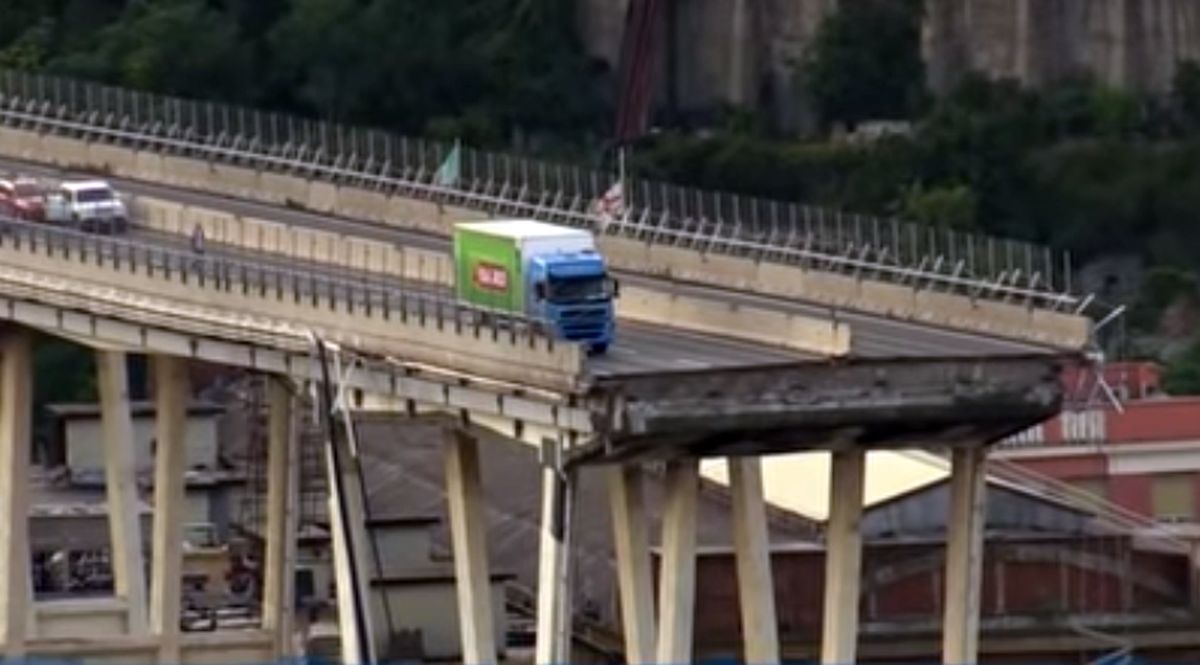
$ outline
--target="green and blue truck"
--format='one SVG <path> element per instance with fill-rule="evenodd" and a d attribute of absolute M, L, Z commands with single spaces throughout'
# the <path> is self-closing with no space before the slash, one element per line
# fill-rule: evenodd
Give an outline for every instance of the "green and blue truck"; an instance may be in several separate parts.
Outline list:
<path fill-rule="evenodd" d="M 592 353 L 604 353 L 613 341 L 615 333 L 614 299 L 618 296 L 618 283 L 609 275 L 606 262 L 597 249 L 593 235 L 589 231 L 524 219 L 458 223 L 454 228 L 453 240 L 456 292 L 459 299 L 481 307 L 527 316 L 547 322 L 558 338 L 585 344 Z"/>

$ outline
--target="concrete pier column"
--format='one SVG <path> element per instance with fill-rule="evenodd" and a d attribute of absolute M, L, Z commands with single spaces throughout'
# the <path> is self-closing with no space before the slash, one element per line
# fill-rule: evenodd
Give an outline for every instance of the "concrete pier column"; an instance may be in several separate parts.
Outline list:
<path fill-rule="evenodd" d="M 450 520 L 464 663 L 468 665 L 493 664 L 497 658 L 491 602 L 491 591 L 486 544 L 487 527 L 484 510 L 484 501 L 477 440 L 464 432 L 450 429 L 446 432 L 445 463 Z"/>
<path fill-rule="evenodd" d="M 684 459 L 668 462 L 665 481 L 667 493 L 662 530 L 662 556 L 659 579 L 659 613 L 657 649 L 657 663 L 690 663 L 692 659 L 695 595 L 697 497 L 699 480 L 699 461 L 695 459 Z"/>
<path fill-rule="evenodd" d="M 146 634 L 147 626 L 146 591 L 140 518 L 138 511 L 138 491 L 133 429 L 128 388 L 126 353 L 100 350 L 96 354 L 98 389 L 101 406 L 105 461 L 105 481 L 115 595 L 124 599 L 128 607 L 127 623 L 130 635 Z"/>
<path fill-rule="evenodd" d="M 862 547 L 860 525 L 864 500 L 865 454 L 862 450 L 833 451 L 831 459 L 830 506 L 827 527 L 826 567 L 823 633 L 821 648 L 821 662 L 825 665 L 839 665 L 856 662 L 859 618 L 859 606 Z"/>
<path fill-rule="evenodd" d="M 25 642 L 34 629 L 31 621 L 32 599 L 28 522 L 33 378 L 32 373 L 32 342 L 28 331 L 8 329 L 0 332 L 0 592 L 0 644 L 6 659 L 21 659 L 25 654 Z"/>
<path fill-rule="evenodd" d="M 653 585 L 644 494 L 642 468 L 636 465 L 624 466 L 616 465 L 606 470 L 612 515 L 617 572 L 624 637 L 626 662 L 632 665 L 647 665 L 655 662 L 655 627 Z"/>
<path fill-rule="evenodd" d="M 298 430 L 294 400 L 284 379 L 273 377 L 268 380 L 268 455 L 267 520 L 265 532 L 266 548 L 264 559 L 265 577 L 263 591 L 262 628 L 272 633 L 274 659 L 291 657 L 293 628 L 294 578 L 298 514 Z"/>
<path fill-rule="evenodd" d="M 986 452 L 982 447 L 956 449 L 952 450 L 951 492 L 947 531 L 943 643 L 943 664 L 948 665 L 975 665 L 978 657 L 978 638 L 982 574 L 985 484 L 986 475 L 984 463 Z"/>
<path fill-rule="evenodd" d="M 537 630 L 535 661 L 538 665 L 561 665 L 569 662 L 571 634 L 569 568 L 569 549 L 572 501 L 572 482 L 563 469 L 561 444 L 556 439 L 544 443 L 542 450 L 543 506 L 538 585 Z"/>
<path fill-rule="evenodd" d="M 745 662 L 749 665 L 758 665 L 780 663 L 780 657 L 774 589 L 762 478 L 761 461 L 757 456 L 728 459 L 733 509 L 733 526 Z"/>
<path fill-rule="evenodd" d="M 186 456 L 185 437 L 188 400 L 189 396 L 187 366 L 185 359 L 168 356 L 155 356 L 153 360 L 155 387 L 156 433 L 152 559 L 150 595 L 150 629 L 160 640 L 159 662 L 180 663 L 180 628 L 182 573 L 182 525 L 185 520 L 185 484 Z"/>

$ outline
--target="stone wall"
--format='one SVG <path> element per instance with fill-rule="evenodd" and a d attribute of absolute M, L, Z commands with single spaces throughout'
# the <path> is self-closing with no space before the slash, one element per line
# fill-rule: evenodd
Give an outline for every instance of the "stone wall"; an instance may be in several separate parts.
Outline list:
<path fill-rule="evenodd" d="M 997 76 L 1014 77 L 1038 87 L 1078 72 L 1089 72 L 1107 83 L 1136 90 L 1158 92 L 1169 90 L 1179 60 L 1200 59 L 1200 0 L 928 0 L 923 46 L 933 90 L 943 90 L 965 72 L 973 69 Z"/>
<path fill-rule="evenodd" d="M 928 0 L 922 46 L 929 70 L 931 88 L 940 92 L 972 68 L 996 76 L 1013 76 L 1033 85 L 1043 85 L 1079 71 L 1090 71 L 1101 80 L 1124 87 L 1157 92 L 1168 90 L 1179 59 L 1200 59 L 1200 0 Z M 661 109 L 673 98 L 677 109 L 685 115 L 709 115 L 728 101 L 766 111 L 783 127 L 796 127 L 804 118 L 803 96 L 797 85 L 794 63 L 802 56 L 825 15 L 836 9 L 838 0 L 673 0 L 674 38 L 663 37 L 665 44 L 673 45 L 671 57 L 663 53 L 656 102 Z M 628 0 L 577 0 L 581 32 L 590 54 L 617 68 Z"/>
<path fill-rule="evenodd" d="M 790 126 L 802 115 L 793 64 L 802 55 L 825 15 L 835 7 L 837 0 L 675 0 L 668 12 L 675 34 L 663 36 L 656 100 L 658 108 L 666 108 L 673 98 L 677 110 L 685 116 L 710 114 L 726 103 L 769 109 L 776 120 Z M 630 0 L 577 0 L 582 34 L 589 54 L 606 62 L 614 71 L 618 66 L 625 14 Z"/>

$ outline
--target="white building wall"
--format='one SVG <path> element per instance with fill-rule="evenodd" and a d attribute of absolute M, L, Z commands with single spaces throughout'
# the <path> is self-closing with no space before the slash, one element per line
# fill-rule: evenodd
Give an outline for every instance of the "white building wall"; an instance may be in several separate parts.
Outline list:
<path fill-rule="evenodd" d="M 74 471 L 100 470 L 104 468 L 102 429 L 100 419 L 67 419 L 65 428 L 68 466 Z M 186 462 L 188 468 L 215 468 L 217 463 L 217 418 L 210 415 L 189 417 L 185 433 L 187 453 Z M 154 467 L 150 443 L 155 437 L 155 421 L 151 416 L 133 419 L 134 445 L 134 458 L 139 471 L 150 471 Z"/>
<path fill-rule="evenodd" d="M 373 626 L 387 626 L 387 613 L 384 606 L 385 593 L 389 604 L 393 632 L 421 630 L 425 658 L 429 660 L 452 660 L 461 658 L 462 652 L 456 590 L 453 580 L 374 587 L 372 591 Z M 504 637 L 507 633 L 507 621 L 504 603 L 504 586 L 502 581 L 492 581 L 492 610 L 497 647 L 504 652 Z M 389 631 L 376 629 L 376 643 L 380 653 L 384 653 L 387 648 Z"/>

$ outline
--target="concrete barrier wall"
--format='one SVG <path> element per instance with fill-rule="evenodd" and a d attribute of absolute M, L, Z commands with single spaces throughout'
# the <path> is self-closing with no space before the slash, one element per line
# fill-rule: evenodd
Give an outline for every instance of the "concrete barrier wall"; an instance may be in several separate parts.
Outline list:
<path fill-rule="evenodd" d="M 698 332 L 745 339 L 783 348 L 826 356 L 846 356 L 850 351 L 850 329 L 847 324 L 775 310 L 664 292 L 660 290 L 624 285 L 618 304 L 619 317 L 647 323 L 671 326 Z"/>
<path fill-rule="evenodd" d="M 270 252 L 290 257 L 448 287 L 454 284 L 452 257 L 447 253 L 393 245 L 351 236 L 280 224 L 150 197 L 134 197 L 134 220 L 160 232 L 189 235 L 197 225 L 203 229 L 206 237 L 239 248 Z M 850 332 L 848 324 L 836 324 L 830 320 L 755 307 L 733 305 L 725 301 L 680 295 L 661 290 L 627 286 L 618 300 L 618 314 L 620 318 L 725 336 L 817 354 L 839 356 L 849 353 Z"/>
<path fill-rule="evenodd" d="M 392 356 L 466 374 L 558 390 L 573 390 L 583 368 L 584 352 L 576 345 L 553 343 L 545 339 L 504 331 L 493 337 L 491 328 L 442 323 L 433 308 L 425 318 L 411 313 L 406 317 L 394 309 L 387 317 L 379 306 L 371 310 L 349 305 L 345 299 L 332 300 L 326 293 L 306 294 L 297 298 L 289 287 L 282 292 L 243 288 L 234 275 L 230 283 L 199 285 L 194 275 L 185 283 L 179 273 L 147 275 L 145 264 L 132 269 L 127 262 L 117 269 L 110 262 L 98 267 L 94 252 L 85 259 L 73 252 L 70 257 L 22 248 L 7 243 L 0 247 L 0 263 L 12 279 L 22 279 L 43 289 L 68 293 L 86 303 L 116 304 L 126 308 L 126 315 L 139 316 L 140 311 L 168 315 L 181 324 L 191 320 L 221 327 L 237 339 L 256 333 L 300 337 L 309 329 L 348 347 Z M 205 221 L 219 227 L 219 220 L 209 218 Z"/>
<path fill-rule="evenodd" d="M 791 298 L 954 329 L 1073 349 L 1083 348 L 1087 341 L 1091 322 L 1084 317 L 914 289 L 881 282 L 792 266 L 648 245 L 622 238 L 604 237 L 601 246 L 619 269 L 720 287 Z M 454 222 L 488 217 L 484 212 L 382 194 L 357 187 L 342 187 L 292 176 L 154 154 L 0 127 L 0 154 L 63 166 L 101 169 L 121 176 L 186 187 L 279 204 L 290 204 L 400 227 L 447 235 Z"/>

